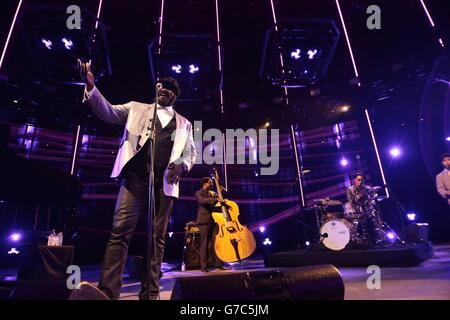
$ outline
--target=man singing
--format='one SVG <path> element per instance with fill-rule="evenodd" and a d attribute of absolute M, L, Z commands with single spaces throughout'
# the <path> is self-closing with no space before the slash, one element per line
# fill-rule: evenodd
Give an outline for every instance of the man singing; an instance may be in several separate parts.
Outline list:
<path fill-rule="evenodd" d="M 142 281 L 142 287 L 139 299 L 157 299 L 159 295 L 159 274 L 164 252 L 166 231 L 174 201 L 179 196 L 179 179 L 190 171 L 194 164 L 196 156 L 191 123 L 174 110 L 174 104 L 180 93 L 180 88 L 176 80 L 170 77 L 161 79 L 156 86 L 156 103 L 149 104 L 132 101 L 125 104 L 111 105 L 94 85 L 94 77 L 89 64 L 78 61 L 81 75 L 86 85 L 83 101 L 88 103 L 99 118 L 106 122 L 125 126 L 123 135 L 112 173 L 111 178 L 119 178 L 120 186 L 113 218 L 113 227 L 106 248 L 98 288 L 111 299 L 119 299 L 122 282 L 122 275 L 126 261 L 129 244 L 140 216 L 146 215 L 148 208 L 148 191 L 150 150 L 149 145 L 149 129 L 156 106 L 157 114 L 155 121 L 155 156 L 154 163 L 155 217 L 153 223 L 153 240 L 155 248 L 152 253 L 150 269 L 151 273 L 150 288 L 146 287 L 148 282 L 144 275 Z"/>
<path fill-rule="evenodd" d="M 446 153 L 441 156 L 441 161 L 444 168 L 443 171 L 436 176 L 436 184 L 438 193 L 445 199 L 447 200 L 449 206 L 450 204 L 450 153 Z"/>

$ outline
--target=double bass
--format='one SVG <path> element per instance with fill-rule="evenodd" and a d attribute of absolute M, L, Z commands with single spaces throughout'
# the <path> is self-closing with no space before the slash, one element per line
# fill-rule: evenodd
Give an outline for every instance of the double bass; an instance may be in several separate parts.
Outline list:
<path fill-rule="evenodd" d="M 222 191 L 219 184 L 219 177 L 216 169 L 214 169 L 213 173 L 219 201 L 216 205 L 218 212 L 213 212 L 212 217 L 219 227 L 215 238 L 215 242 L 214 246 L 216 254 L 223 262 L 236 262 L 247 258 L 253 253 L 256 247 L 256 243 L 253 235 L 251 231 L 240 223 L 238 219 L 239 213 L 238 205 L 233 201 L 223 198 Z"/>

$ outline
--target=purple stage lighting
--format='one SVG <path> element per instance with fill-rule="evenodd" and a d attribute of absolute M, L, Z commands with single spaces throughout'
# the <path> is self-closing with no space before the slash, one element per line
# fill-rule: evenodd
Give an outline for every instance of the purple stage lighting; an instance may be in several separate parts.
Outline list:
<path fill-rule="evenodd" d="M 98 23 L 99 23 L 100 16 L 102 5 L 102 0 L 100 0 L 99 3 L 96 20 L 95 29 L 99 28 L 98 27 Z"/>
<path fill-rule="evenodd" d="M 446 141 L 450 142 L 450 136 L 446 138 Z"/>
<path fill-rule="evenodd" d="M 71 50 L 73 46 L 73 42 L 69 39 L 65 38 L 62 38 L 62 41 L 66 49 L 70 50 L 70 48 Z"/>
<path fill-rule="evenodd" d="M 432 27 L 435 27 L 435 24 L 433 19 L 425 3 L 424 4 L 424 0 L 420 0 L 426 14 L 429 20 Z"/>
<path fill-rule="evenodd" d="M 340 162 L 341 166 L 345 167 L 346 166 L 348 165 L 348 160 L 346 158 L 342 158 Z"/>
<path fill-rule="evenodd" d="M 171 68 L 171 70 L 178 74 L 181 73 L 181 69 L 182 69 L 181 65 L 173 65 Z"/>
<path fill-rule="evenodd" d="M 395 236 L 393 232 L 388 232 L 387 234 L 387 238 L 391 240 L 392 240 L 396 237 Z"/>
<path fill-rule="evenodd" d="M 47 49 L 51 50 L 52 48 L 52 42 L 53 41 L 42 38 L 41 41 Z"/>
<path fill-rule="evenodd" d="M 269 238 L 265 238 L 264 243 L 263 241 L 263 245 L 268 246 L 270 246 L 272 243 Z"/>
<path fill-rule="evenodd" d="M 358 70 L 356 64 L 354 55 L 347 29 L 343 16 L 340 5 L 339 0 L 336 0 L 336 6 L 337 4 L 338 11 L 343 28 L 347 44 L 348 48 L 351 58 L 354 70 L 355 76 L 357 79 L 358 77 L 358 86 L 361 86 L 361 83 L 359 81 L 359 75 Z"/>
<path fill-rule="evenodd" d="M 301 51 L 300 49 L 296 49 L 296 50 L 291 52 L 291 57 L 295 59 L 296 60 L 300 59 L 300 55 Z"/>
<path fill-rule="evenodd" d="M 367 120 L 371 135 L 373 144 L 376 154 L 379 167 L 381 173 L 382 179 L 384 185 L 387 186 L 386 177 L 385 179 L 384 170 L 381 161 L 375 136 L 371 121 L 370 115 L 367 109 L 365 109 L 365 112 Z M 389 190 L 386 186 L 385 188 L 386 195 L 388 198 L 390 197 Z"/>
<path fill-rule="evenodd" d="M 7 48 L 8 48 L 9 42 L 11 38 L 12 32 L 15 25 L 16 20 L 22 4 L 23 0 L 20 0 L 17 6 L 13 20 L 11 24 L 7 38 L 5 44 L 3 48 L 2 54 L 0 58 L 0 69 L 1 69 L 5 56 Z"/>
<path fill-rule="evenodd" d="M 266 229 L 265 226 L 260 226 L 259 229 L 260 232 L 263 233 L 264 233 Z"/>
<path fill-rule="evenodd" d="M 408 213 L 407 215 L 407 219 L 410 221 L 415 221 L 416 219 L 416 214 L 414 213 Z"/>
<path fill-rule="evenodd" d="M 396 158 L 400 156 L 401 152 L 401 151 L 398 147 L 394 147 L 390 149 L 390 153 L 392 157 Z"/>
<path fill-rule="evenodd" d="M 195 65 L 191 64 L 190 66 L 189 64 L 189 73 L 194 74 L 198 72 L 199 71 L 199 67 Z"/>
<path fill-rule="evenodd" d="M 11 232 L 9 239 L 10 237 L 10 240 L 14 242 L 18 242 L 22 237 L 22 235 L 21 234 L 17 232 L 13 232 L 12 234 Z"/>

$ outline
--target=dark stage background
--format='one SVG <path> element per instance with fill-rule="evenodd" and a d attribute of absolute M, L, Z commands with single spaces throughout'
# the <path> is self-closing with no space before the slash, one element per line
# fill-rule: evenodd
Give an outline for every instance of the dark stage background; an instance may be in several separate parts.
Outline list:
<path fill-rule="evenodd" d="M 153 100 L 154 74 L 169 74 L 180 80 L 183 92 L 175 109 L 192 121 L 203 120 L 203 131 L 209 128 L 263 128 L 268 121 L 269 129 L 280 129 L 280 171 L 274 176 L 259 176 L 259 165 L 227 165 L 229 197 L 238 203 L 241 211 L 241 221 L 254 229 L 259 253 L 304 247 L 304 239 L 298 220 L 306 214 L 299 209 L 300 199 L 291 132 L 291 124 L 295 132 L 301 165 L 312 172 L 304 178 L 304 194 L 309 207 L 317 197 L 344 200 L 345 188 L 355 172 L 364 171 L 370 184 L 383 185 L 365 114 L 366 109 L 370 114 L 387 182 L 393 195 L 407 212 L 415 212 L 421 221 L 430 223 L 430 239 L 437 242 L 450 240 L 450 215 L 448 207 L 435 191 L 435 175 L 441 170 L 439 154 L 450 151 L 449 100 L 450 62 L 447 49 L 440 45 L 438 39 L 450 41 L 449 4 L 436 0 L 425 1 L 437 27 L 432 28 L 419 0 L 367 1 L 361 0 L 341 1 L 341 7 L 351 41 L 360 77 L 356 79 L 335 0 L 272 1 L 279 22 L 289 18 L 334 21 L 339 34 L 329 66 L 322 77 L 301 87 L 288 88 L 288 101 L 282 89 L 261 72 L 267 32 L 274 26 L 270 0 L 218 1 L 222 71 L 217 64 L 216 2 L 211 0 L 165 1 L 162 38 L 163 54 L 155 56 L 153 50 L 159 36 L 161 1 L 102 1 L 99 32 L 92 31 L 99 1 L 30 1 L 23 2 L 0 73 L 0 120 L 9 133 L 5 152 L 14 153 L 37 168 L 55 169 L 51 177 L 71 173 L 75 135 L 81 131 L 74 171 L 82 186 L 81 202 L 77 202 L 79 231 L 75 240 L 79 260 L 100 261 L 108 234 L 118 186 L 116 181 L 109 178 L 123 128 L 103 123 L 81 102 L 83 87 L 79 82 L 75 66 L 76 57 L 94 56 L 94 71 L 98 77 L 97 86 L 111 103 Z M 66 189 L 31 190 L 19 192 L 14 200 L 7 195 L 10 181 L 3 179 L 0 207 L 0 231 L 5 238 L 12 230 L 47 231 L 64 220 L 66 209 L 35 198 L 30 193 L 46 193 L 42 197 L 65 198 Z M 199 187 L 199 179 L 211 172 L 212 166 L 196 165 L 181 184 L 181 196 L 172 214 L 166 252 L 169 259 L 181 258 L 185 223 L 197 217 L 193 194 Z M 66 33 L 80 40 L 69 55 L 39 48 L 41 37 L 62 38 Z M 84 23 L 91 26 L 84 34 L 69 32 L 65 26 L 65 7 L 77 3 L 83 10 Z M 5 43 L 18 1 L 7 0 L 0 3 L 0 44 Z M 366 8 L 374 3 L 382 9 L 382 30 L 368 30 Z M 185 65 L 191 61 L 199 66 L 198 78 L 185 73 L 171 74 L 170 65 L 178 63 Z M 138 253 L 144 248 L 144 220 L 133 241 L 131 253 Z M 1 165 L 8 178 L 23 170 L 24 163 L 11 161 Z M 394 209 L 384 214 L 399 232 L 399 218 Z M 98 35 L 90 53 L 89 46 L 80 42 L 94 34 Z M 401 155 L 394 159 L 389 152 L 394 146 L 400 149 Z M 267 237 L 272 243 L 271 247 L 262 244 Z M 2 251 L 12 247 L 3 241 Z M 31 181 L 46 180 L 30 176 Z M 246 151 L 247 159 L 255 155 Z M 221 106 L 220 90 L 224 101 Z"/>

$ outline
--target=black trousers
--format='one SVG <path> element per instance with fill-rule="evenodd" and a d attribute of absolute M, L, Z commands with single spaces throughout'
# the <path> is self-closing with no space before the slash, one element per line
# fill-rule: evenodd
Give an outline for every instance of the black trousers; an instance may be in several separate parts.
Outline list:
<path fill-rule="evenodd" d="M 120 295 L 120 291 L 122 283 L 122 276 L 126 262 L 129 244 L 137 225 L 140 216 L 147 216 L 148 198 L 148 182 L 134 177 L 122 178 L 113 219 L 113 227 L 106 247 L 104 259 L 102 265 L 101 278 L 98 287 L 112 299 L 118 299 Z M 152 298 L 156 299 L 159 293 L 159 288 L 160 270 L 164 253 L 165 241 L 165 237 L 174 201 L 175 198 L 166 196 L 163 191 L 162 184 L 162 175 L 155 176 L 155 209 L 156 215 L 153 223 L 154 233 L 153 231 L 154 247 L 151 262 L 151 283 L 150 288 L 147 287 L 146 274 L 146 259 L 144 256 L 144 274 L 142 277 L 142 289 L 139 295 L 139 299 L 146 299 L 148 289 Z"/>
<path fill-rule="evenodd" d="M 214 236 L 216 228 L 216 224 L 199 224 L 200 238 L 200 261 L 201 269 L 203 270 L 207 269 L 209 260 L 212 266 L 218 268 L 223 266 L 223 262 L 216 256 L 214 248 L 214 242 L 215 238 Z M 212 245 L 211 251 L 209 250 Z"/>
<path fill-rule="evenodd" d="M 204 225 L 199 225 L 200 237 L 200 261 L 201 269 L 203 270 L 207 269 L 208 259 L 208 245 L 212 238 L 213 229 L 213 225 L 207 224 L 202 224 Z"/>

